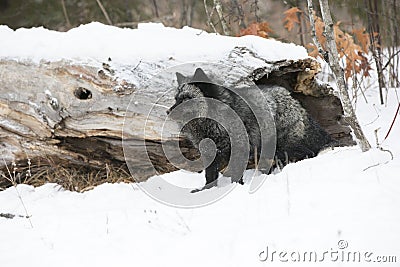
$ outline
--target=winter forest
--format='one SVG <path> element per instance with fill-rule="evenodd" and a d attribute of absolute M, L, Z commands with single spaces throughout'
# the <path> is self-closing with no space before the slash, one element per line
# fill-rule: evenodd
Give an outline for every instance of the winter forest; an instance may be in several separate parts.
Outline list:
<path fill-rule="evenodd" d="M 399 266 L 400 224 L 400 95 L 400 0 L 88 0 L 0 0 L 0 236 L 1 266 L 205 266 Z"/>

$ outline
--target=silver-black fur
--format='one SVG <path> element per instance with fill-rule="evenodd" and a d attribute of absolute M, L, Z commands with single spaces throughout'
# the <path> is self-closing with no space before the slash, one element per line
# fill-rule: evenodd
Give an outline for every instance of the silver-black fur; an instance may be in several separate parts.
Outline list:
<path fill-rule="evenodd" d="M 293 98 L 288 90 L 278 85 L 262 85 L 258 87 L 265 98 L 265 102 L 272 114 L 276 129 L 276 158 L 282 162 L 293 161 L 315 156 L 321 149 L 327 146 L 333 141 L 328 133 L 319 126 L 311 117 L 298 101 Z M 249 139 L 250 160 L 255 159 L 255 148 L 260 151 L 261 142 L 259 125 L 253 112 L 246 102 L 230 90 L 223 87 L 209 83 L 199 82 L 199 76 L 201 80 L 208 80 L 207 75 L 198 67 L 192 79 L 188 78 L 177 72 L 178 88 L 175 97 L 176 103 L 171 107 L 169 112 L 185 101 L 192 99 L 200 99 L 207 97 L 215 99 L 230 106 L 239 116 L 245 126 Z M 219 172 L 226 167 L 230 158 L 231 150 L 230 138 L 227 131 L 222 125 L 207 117 L 208 108 L 206 102 L 197 109 L 199 118 L 195 119 L 184 125 L 182 131 L 197 149 L 201 140 L 207 138 L 211 139 L 216 144 L 216 156 L 214 160 L 206 169 L 207 189 L 215 184 Z M 232 177 L 233 181 L 240 182 L 243 174 L 233 169 L 224 174 Z"/>

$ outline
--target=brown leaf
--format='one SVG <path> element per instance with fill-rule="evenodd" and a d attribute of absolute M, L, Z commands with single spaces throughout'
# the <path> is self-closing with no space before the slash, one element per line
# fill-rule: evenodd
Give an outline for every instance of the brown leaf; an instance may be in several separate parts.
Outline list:
<path fill-rule="evenodd" d="M 322 57 L 321 56 L 319 53 L 317 46 L 315 44 L 309 43 L 310 44 L 306 44 L 305 47 L 309 50 L 308 55 L 311 57 L 317 58 L 318 56 Z"/>
<path fill-rule="evenodd" d="M 295 24 L 300 24 L 300 21 L 298 17 L 298 13 L 302 13 L 302 12 L 299 8 L 295 7 L 292 7 L 284 12 L 285 17 L 284 18 L 284 27 L 289 31 L 291 31 L 293 28 Z"/>
<path fill-rule="evenodd" d="M 360 29 L 353 32 L 357 39 L 360 44 L 355 43 L 353 36 L 345 32 L 340 29 L 340 21 L 334 25 L 334 35 L 336 43 L 338 53 L 340 58 L 345 61 L 345 78 L 347 79 L 351 77 L 356 74 L 361 74 L 364 76 L 370 76 L 369 72 L 371 68 L 370 64 L 366 55 L 368 52 L 369 41 L 368 34 L 364 33 L 366 29 Z M 324 24 L 321 18 L 320 18 L 314 14 L 316 31 L 316 35 L 324 50 L 325 49 L 326 43 L 326 38 L 323 33 L 324 31 Z M 311 45 L 306 48 L 312 49 L 311 50 L 308 55 L 315 57 L 320 56 L 315 46 Z"/>
<path fill-rule="evenodd" d="M 316 32 L 316 36 L 322 47 L 325 49 L 326 39 L 326 38 L 323 33 L 324 33 L 324 27 L 325 27 L 323 22 L 322 19 L 314 14 L 315 24 Z"/>
<path fill-rule="evenodd" d="M 273 33 L 273 30 L 272 30 L 267 22 L 263 22 L 259 23 L 253 22 L 255 23 L 251 23 L 247 28 L 241 30 L 239 34 L 239 36 L 250 35 L 254 35 L 259 36 L 264 38 L 268 38 L 270 33 Z"/>
<path fill-rule="evenodd" d="M 369 34 L 365 32 L 365 28 L 358 28 L 360 29 L 355 29 L 352 31 L 356 38 L 358 42 L 361 46 L 364 53 L 368 53 L 370 42 Z"/>

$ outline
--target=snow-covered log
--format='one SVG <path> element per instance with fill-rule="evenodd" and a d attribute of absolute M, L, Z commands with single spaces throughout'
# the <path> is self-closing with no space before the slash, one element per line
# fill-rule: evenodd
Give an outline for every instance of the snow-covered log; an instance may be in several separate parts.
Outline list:
<path fill-rule="evenodd" d="M 136 178 L 141 179 L 154 175 L 154 171 L 146 166 L 147 155 L 142 154 L 142 147 L 146 141 L 148 155 L 158 171 L 164 173 L 177 169 L 166 160 L 161 145 L 161 126 L 166 117 L 165 109 L 173 104 L 174 90 L 177 86 L 176 81 L 165 69 L 176 64 L 171 56 L 168 62 L 160 60 L 142 60 L 133 64 L 116 64 L 111 57 L 103 63 L 82 63 L 64 60 L 38 63 L 5 59 L 0 60 L 0 152 L 2 156 L 0 163 L 0 169 L 6 173 L 5 164 L 15 163 L 20 170 L 29 167 L 32 173 L 36 169 L 49 166 L 55 169 L 60 166 L 64 168 L 82 166 L 88 169 L 101 169 L 107 166 L 120 166 L 126 164 L 122 146 L 122 132 L 131 152 L 130 164 L 138 170 Z M 340 119 L 343 112 L 340 102 L 327 86 L 317 82 L 314 77 L 320 70 L 319 64 L 311 58 L 280 60 L 269 60 L 246 46 L 236 46 L 228 53 L 223 53 L 215 62 L 226 65 L 226 69 L 215 69 L 214 77 L 223 77 L 223 82 L 230 85 L 239 84 L 250 80 L 256 83 L 277 83 L 289 88 L 293 94 L 325 129 L 343 145 L 353 144 L 349 128 L 341 123 Z M 163 136 L 166 143 L 176 141 L 179 134 L 167 126 L 163 131 Z M 186 140 L 180 140 L 183 153 L 189 158 L 195 157 L 197 153 Z M 153 110 L 152 116 L 148 116 L 149 107 L 154 105 L 156 101 L 159 108 Z M 144 134 L 143 127 L 145 123 L 148 130 Z M 129 122 L 129 127 L 124 127 L 124 121 Z M 148 86 L 150 79 L 153 86 Z"/>

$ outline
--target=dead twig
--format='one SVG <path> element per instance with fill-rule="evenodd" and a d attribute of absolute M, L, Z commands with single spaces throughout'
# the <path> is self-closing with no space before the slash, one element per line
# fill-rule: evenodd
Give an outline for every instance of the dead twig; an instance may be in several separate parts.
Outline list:
<path fill-rule="evenodd" d="M 218 35 L 218 33 L 213 23 L 212 22 L 211 16 L 212 16 L 209 12 L 207 6 L 207 0 L 204 0 L 204 4 L 205 10 L 207 17 L 207 22 L 209 26 L 213 29 L 214 33 L 217 33 Z M 212 12 L 214 10 L 214 6 L 213 8 Z"/>
<path fill-rule="evenodd" d="M 153 2 L 153 4 L 155 11 L 155 15 L 158 19 L 159 18 L 159 14 L 158 7 L 156 0 L 151 1 Z"/>
<path fill-rule="evenodd" d="M 3 157 L 3 161 L 9 176 L 10 177 L 8 177 L 4 175 L 2 176 L 11 183 L 12 183 L 13 187 L 14 187 L 18 197 L 21 203 L 25 213 L 25 216 L 28 220 L 30 224 L 31 228 L 33 228 L 33 226 L 32 222 L 30 218 L 31 217 L 28 213 L 27 209 L 20 193 L 17 187 L 16 178 L 16 165 L 13 161 L 13 164 L 12 162 L 13 170 L 12 174 L 4 158 Z"/>
<path fill-rule="evenodd" d="M 102 4 L 100 0 L 96 0 L 98 5 L 99 5 L 100 8 L 107 21 L 109 25 L 113 25 L 113 24 L 107 12 Z"/>
<path fill-rule="evenodd" d="M 400 108 L 400 104 L 399 102 L 397 109 L 397 110 L 391 124 L 389 129 L 384 139 L 385 140 L 387 139 L 391 131 L 395 121 L 396 121 L 397 117 L 398 113 L 399 115 Z"/>
<path fill-rule="evenodd" d="M 67 27 L 69 29 L 71 28 L 71 24 L 69 18 L 65 4 L 65 2 L 66 1 L 62 0 L 61 1 L 62 6 L 65 19 L 66 19 Z"/>
<path fill-rule="evenodd" d="M 389 153 L 391 157 L 391 159 L 387 161 L 382 163 L 378 163 L 370 166 L 362 170 L 365 171 L 371 168 L 376 167 L 383 164 L 387 164 L 389 162 L 394 159 L 393 153 L 389 150 L 388 149 L 384 149 L 379 142 L 378 133 L 378 131 L 381 129 L 379 128 L 375 129 L 374 131 L 376 143 L 377 148 L 383 152 Z"/>

